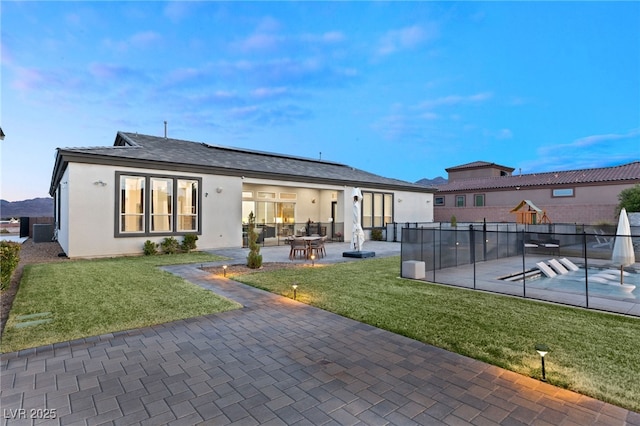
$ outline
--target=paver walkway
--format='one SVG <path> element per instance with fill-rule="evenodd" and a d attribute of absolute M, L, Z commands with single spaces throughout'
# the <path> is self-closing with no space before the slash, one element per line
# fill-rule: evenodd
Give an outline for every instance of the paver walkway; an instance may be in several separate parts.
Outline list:
<path fill-rule="evenodd" d="M 573 393 L 475 360 L 458 355 L 223 278 L 215 277 L 192 266 L 170 267 L 172 272 L 243 304 L 243 309 L 2 355 L 2 396 L 3 424 L 68 424 L 229 425 L 385 425 L 439 424 L 510 425 L 528 424 L 549 425 L 640 425 L 640 414 Z M 29 416 L 51 414 L 55 410 L 55 420 L 29 420 Z"/>

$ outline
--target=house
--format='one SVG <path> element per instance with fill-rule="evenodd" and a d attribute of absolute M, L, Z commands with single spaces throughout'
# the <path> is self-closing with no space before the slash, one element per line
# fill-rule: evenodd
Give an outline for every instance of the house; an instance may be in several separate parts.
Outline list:
<path fill-rule="evenodd" d="M 528 200 L 538 208 L 546 213 L 547 220 L 554 223 L 576 223 L 581 224 L 616 223 L 616 207 L 619 203 L 618 194 L 623 190 L 640 183 L 640 161 L 610 167 L 539 173 L 513 175 L 514 168 L 483 161 L 478 161 L 445 169 L 449 175 L 448 183 L 437 186 L 438 190 L 434 197 L 434 221 L 448 222 L 454 215 L 458 222 L 474 222 L 486 220 L 488 222 L 514 222 L 516 218 L 511 210 L 523 200 Z"/>
<path fill-rule="evenodd" d="M 312 232 L 349 241 L 351 236 L 352 190 L 357 187 L 363 192 L 362 225 L 366 232 L 391 222 L 433 222 L 433 188 L 380 176 L 339 163 L 133 133 L 118 132 L 113 146 L 99 147 L 58 148 L 49 192 L 55 201 L 55 231 L 59 242 L 68 257 L 95 257 L 140 254 L 146 240 L 157 242 L 171 235 L 177 238 L 190 233 L 196 233 L 200 250 L 243 246 L 249 214 L 253 212 L 263 240 L 279 241 L 290 235 Z"/>

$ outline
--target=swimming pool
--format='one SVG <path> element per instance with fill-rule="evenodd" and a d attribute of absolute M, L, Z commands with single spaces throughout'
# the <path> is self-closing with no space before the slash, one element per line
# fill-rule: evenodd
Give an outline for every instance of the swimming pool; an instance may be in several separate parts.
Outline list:
<path fill-rule="evenodd" d="M 588 268 L 587 271 L 589 294 L 618 299 L 640 299 L 640 274 L 636 272 L 631 272 L 625 271 L 623 277 L 623 285 L 620 284 L 620 270 L 597 268 Z M 585 285 L 585 271 L 582 267 L 575 271 L 570 271 L 566 274 L 558 275 L 552 278 L 547 277 L 541 274 L 527 277 L 526 281 L 527 287 L 534 288 L 571 293 L 584 294 L 586 290 Z"/>

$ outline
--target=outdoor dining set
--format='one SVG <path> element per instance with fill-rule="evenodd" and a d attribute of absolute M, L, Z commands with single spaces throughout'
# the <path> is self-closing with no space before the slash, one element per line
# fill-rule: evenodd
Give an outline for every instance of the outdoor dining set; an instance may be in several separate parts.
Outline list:
<path fill-rule="evenodd" d="M 325 246 L 326 236 L 312 235 L 310 236 L 295 237 L 291 236 L 287 240 L 291 247 L 289 258 L 291 261 L 299 257 L 305 259 L 314 259 L 323 257 L 326 255 Z"/>

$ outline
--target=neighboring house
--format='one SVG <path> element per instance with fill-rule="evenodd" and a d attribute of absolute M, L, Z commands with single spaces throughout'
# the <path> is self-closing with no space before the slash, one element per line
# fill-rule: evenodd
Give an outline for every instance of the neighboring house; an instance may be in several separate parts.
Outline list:
<path fill-rule="evenodd" d="M 362 224 L 365 231 L 393 222 L 433 222 L 433 188 L 379 176 L 338 163 L 160 137 L 118 132 L 113 147 L 58 148 L 49 193 L 54 197 L 57 239 L 68 257 L 93 257 L 140 254 L 146 239 L 158 242 L 170 235 L 180 240 L 183 235 L 193 233 L 198 235 L 198 249 L 241 247 L 249 214 L 253 213 L 264 239 L 278 240 L 289 235 L 313 231 L 350 241 L 353 204 L 351 196 L 354 187 L 359 187 L 363 193 Z"/>
<path fill-rule="evenodd" d="M 616 207 L 619 203 L 618 196 L 621 191 L 640 183 L 640 161 L 613 167 L 513 175 L 513 168 L 487 162 L 479 161 L 445 169 L 449 174 L 448 184 L 437 186 L 438 191 L 434 197 L 434 221 L 448 222 L 454 215 L 458 222 L 472 222 L 485 220 L 489 222 L 516 222 L 516 212 L 510 212 L 524 200 L 529 200 L 546 213 L 547 218 L 553 223 L 576 223 L 580 224 L 617 223 L 616 214 Z"/>

